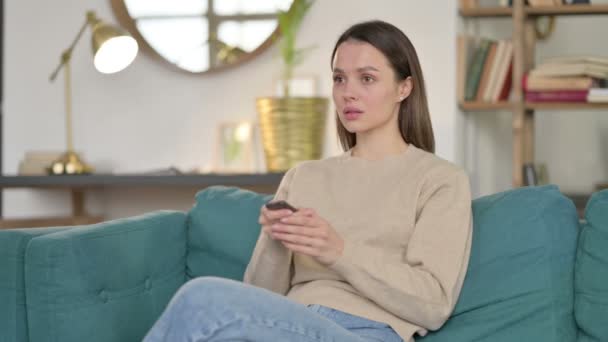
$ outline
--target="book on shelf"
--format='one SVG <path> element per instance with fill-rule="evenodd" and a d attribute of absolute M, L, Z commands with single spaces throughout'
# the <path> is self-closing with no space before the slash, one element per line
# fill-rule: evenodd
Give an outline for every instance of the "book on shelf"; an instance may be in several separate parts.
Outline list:
<path fill-rule="evenodd" d="M 599 103 L 604 103 L 608 102 L 608 88 L 590 88 L 587 100 L 588 102 Z"/>
<path fill-rule="evenodd" d="M 487 102 L 491 102 L 504 101 L 508 99 L 511 91 L 512 81 L 513 55 L 513 45 L 511 40 L 503 40 L 499 42 L 502 44 L 502 50 L 499 51 L 499 55 L 496 61 L 497 65 L 495 74 L 491 75 L 491 79 L 487 95 L 483 100 Z"/>
<path fill-rule="evenodd" d="M 553 6 L 567 5 L 584 4 L 590 4 L 590 0 L 526 0 L 526 4 L 528 4 L 532 7 Z M 510 4 L 513 0 L 509 0 Z"/>
<path fill-rule="evenodd" d="M 512 7 L 513 5 L 513 0 L 500 0 L 499 5 L 499 6 L 504 7 Z M 524 3 L 525 5 L 529 5 L 529 1 L 527 0 L 525 0 Z"/>
<path fill-rule="evenodd" d="M 488 39 L 482 38 L 475 49 L 467 70 L 467 74 L 465 90 L 465 100 L 470 101 L 474 101 L 476 96 L 478 86 L 479 86 L 482 70 L 492 43 L 492 41 Z"/>
<path fill-rule="evenodd" d="M 537 7 L 557 6 L 568 5 L 587 4 L 587 5 L 591 4 L 591 0 L 525 0 L 524 3 L 526 6 Z M 503 7 L 513 7 L 513 0 L 499 0 L 498 6 Z"/>
<path fill-rule="evenodd" d="M 562 4 L 562 0 L 528 0 L 529 5 L 532 7 L 543 7 L 560 5 Z"/>
<path fill-rule="evenodd" d="M 530 71 L 530 76 L 588 76 L 603 79 L 608 78 L 608 66 L 600 63 L 586 62 L 570 62 L 566 63 L 544 63 Z"/>
<path fill-rule="evenodd" d="M 525 91 L 525 97 L 526 101 L 533 102 L 587 102 L 587 98 L 590 90 L 549 90 L 547 91 Z"/>
<path fill-rule="evenodd" d="M 501 60 L 504 56 L 504 50 L 506 46 L 506 41 L 502 40 L 501 41 L 495 42 L 493 46 L 494 48 L 494 54 L 491 59 L 488 59 L 486 66 L 489 70 L 487 74 L 484 75 L 486 81 L 481 84 L 478 91 L 477 101 L 491 102 L 493 97 L 493 93 L 496 86 L 498 74 L 500 72 Z"/>
<path fill-rule="evenodd" d="M 484 96 L 486 92 L 489 87 L 489 81 L 490 73 L 496 63 L 496 54 L 498 43 L 494 41 L 491 41 L 488 50 L 487 55 L 484 61 L 479 78 L 479 83 L 473 98 L 474 101 L 483 101 Z"/>
<path fill-rule="evenodd" d="M 465 35 L 457 35 L 456 77 L 457 100 L 462 103 L 465 99 L 466 77 L 468 64 L 471 59 L 474 49 L 476 37 Z"/>
<path fill-rule="evenodd" d="M 560 56 L 552 57 L 544 59 L 543 64 L 558 64 L 587 63 L 608 66 L 608 57 L 600 56 L 595 56 L 587 55 L 589 56 L 580 55 L 578 56 Z"/>
<path fill-rule="evenodd" d="M 608 87 L 608 79 L 599 79 L 588 76 L 553 77 L 543 76 L 536 76 L 525 74 L 523 78 L 523 86 L 524 90 L 534 90 L 538 91 L 555 90 L 587 90 L 596 87 Z"/>
<path fill-rule="evenodd" d="M 563 4 L 568 5 L 584 4 L 588 4 L 587 5 L 591 3 L 591 0 L 563 0 Z"/>
<path fill-rule="evenodd" d="M 459 101 L 494 102 L 508 99 L 510 93 L 512 80 L 513 46 L 511 40 L 494 40 L 471 36 L 459 35 L 457 42 L 457 94 Z"/>
<path fill-rule="evenodd" d="M 26 151 L 23 159 L 19 162 L 18 169 L 18 174 L 21 175 L 34 176 L 47 175 L 48 174 L 47 169 L 50 165 L 62 155 L 62 152 L 52 151 Z"/>

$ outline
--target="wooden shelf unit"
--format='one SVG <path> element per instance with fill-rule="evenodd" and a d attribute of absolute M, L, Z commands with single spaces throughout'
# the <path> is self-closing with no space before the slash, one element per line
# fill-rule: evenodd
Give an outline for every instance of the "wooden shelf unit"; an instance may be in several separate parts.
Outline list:
<path fill-rule="evenodd" d="M 507 7 L 478 7 L 476 8 L 460 8 L 459 11 L 460 15 L 464 17 L 510 17 L 512 14 L 512 9 Z"/>
<path fill-rule="evenodd" d="M 561 102 L 526 102 L 526 108 L 532 110 L 594 110 L 603 109 L 608 110 L 608 103 L 583 103 Z"/>
<path fill-rule="evenodd" d="M 608 5 L 563 5 L 561 6 L 533 7 L 525 7 L 524 12 L 526 15 L 531 17 L 536 16 L 559 15 L 557 16 L 580 15 L 603 15 L 608 14 Z M 513 9 L 508 7 L 479 7 L 477 8 L 461 8 L 459 11 L 460 15 L 464 17 L 510 17 L 513 13 Z"/>
<path fill-rule="evenodd" d="M 525 109 L 530 110 L 593 110 L 604 109 L 608 110 L 608 103 L 590 103 L 568 102 L 525 102 Z M 487 111 L 512 110 L 515 105 L 514 103 L 505 101 L 492 103 L 493 102 L 472 102 L 468 101 L 460 103 L 459 104 L 460 109 L 464 111 Z"/>
<path fill-rule="evenodd" d="M 608 15 L 608 5 L 569 5 L 538 7 L 524 6 L 524 0 L 513 0 L 513 7 L 486 7 L 460 8 L 459 13 L 464 18 L 480 18 L 507 17 L 512 21 L 513 60 L 511 101 L 494 103 L 478 102 L 460 102 L 459 107 L 464 111 L 512 111 L 513 148 L 512 163 L 512 182 L 514 187 L 519 187 L 523 185 L 523 164 L 534 162 L 534 116 L 536 110 L 550 111 L 569 110 L 608 110 L 608 103 L 526 102 L 522 85 L 523 75 L 533 68 L 534 62 L 536 39 L 534 27 L 534 21 L 539 16 L 604 15 Z"/>
<path fill-rule="evenodd" d="M 579 4 L 575 5 L 550 6 L 546 7 L 527 7 L 525 10 L 528 16 L 536 16 L 557 15 L 561 16 L 576 15 L 603 15 L 608 14 L 608 5 L 602 5 L 600 4 L 596 5 L 592 4 L 590 5 Z"/>
<path fill-rule="evenodd" d="M 488 111 L 499 110 L 511 110 L 514 104 L 510 102 L 503 101 L 499 102 L 476 102 L 469 101 L 465 102 L 460 102 L 459 107 L 464 111 L 483 111 L 490 110 Z"/>

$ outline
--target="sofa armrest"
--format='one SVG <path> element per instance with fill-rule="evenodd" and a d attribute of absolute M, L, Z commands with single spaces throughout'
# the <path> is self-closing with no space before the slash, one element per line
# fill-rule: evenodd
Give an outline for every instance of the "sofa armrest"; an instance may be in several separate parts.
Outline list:
<path fill-rule="evenodd" d="M 174 293 L 185 282 L 186 228 L 186 216 L 183 212 L 160 211 L 151 214 L 101 223 L 37 237 L 31 240 L 26 250 L 25 265 L 25 275 L 29 341 L 135 341 L 141 339 L 159 316 Z"/>
<path fill-rule="evenodd" d="M 608 328 L 606 324 L 606 314 L 608 310 L 608 189 L 593 194 L 587 204 L 585 214 L 585 221 L 582 227 L 578 243 L 574 282 L 575 292 L 575 299 L 574 312 L 579 329 L 578 342 L 591 342 L 608 341 Z"/>
<path fill-rule="evenodd" d="M 24 271 L 24 257 L 26 248 L 31 239 L 41 235 L 48 234 L 68 229 L 68 227 L 62 227 L 58 228 L 44 228 L 0 230 L 0 342 L 19 341 L 28 341 L 27 330 L 25 304 Z"/>

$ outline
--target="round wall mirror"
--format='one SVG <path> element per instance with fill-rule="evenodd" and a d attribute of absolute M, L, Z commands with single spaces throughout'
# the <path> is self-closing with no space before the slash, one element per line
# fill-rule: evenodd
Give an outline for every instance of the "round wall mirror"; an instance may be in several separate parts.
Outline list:
<path fill-rule="evenodd" d="M 115 14 L 120 24 L 130 32 L 138 41 L 143 51 L 150 53 L 178 69 L 193 73 L 200 73 L 222 69 L 240 64 L 254 57 L 270 46 L 278 32 L 278 22 L 277 15 L 279 11 L 288 11 L 294 0 L 171 0 L 110 0 Z"/>

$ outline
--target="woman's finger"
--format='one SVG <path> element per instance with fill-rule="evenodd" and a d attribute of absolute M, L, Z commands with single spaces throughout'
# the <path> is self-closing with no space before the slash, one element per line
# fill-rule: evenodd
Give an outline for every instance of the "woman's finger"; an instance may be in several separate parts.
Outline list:
<path fill-rule="evenodd" d="M 316 247 L 319 245 L 319 241 L 317 239 L 305 236 L 286 233 L 273 232 L 272 234 L 273 238 L 277 239 L 283 242 L 287 242 L 293 244 L 312 247 Z"/>
<path fill-rule="evenodd" d="M 280 221 L 282 223 L 292 225 L 297 225 L 310 227 L 314 227 L 319 226 L 318 221 L 315 217 L 308 216 L 303 214 L 297 214 L 296 212 L 296 214 L 289 216 L 281 218 Z"/>
<path fill-rule="evenodd" d="M 318 256 L 318 252 L 315 248 L 308 246 L 296 244 L 284 241 L 280 241 L 285 247 L 294 252 L 296 252 L 307 255 L 313 257 L 314 257 Z"/>
<path fill-rule="evenodd" d="M 299 213 L 306 216 L 313 217 L 317 216 L 316 212 L 314 209 L 310 208 L 303 208 L 298 211 L 298 213 Z"/>
<path fill-rule="evenodd" d="M 272 232 L 293 234 L 298 235 L 316 238 L 323 238 L 327 235 L 322 231 L 313 227 L 302 226 L 298 225 L 291 225 L 275 223 L 271 225 Z"/>

